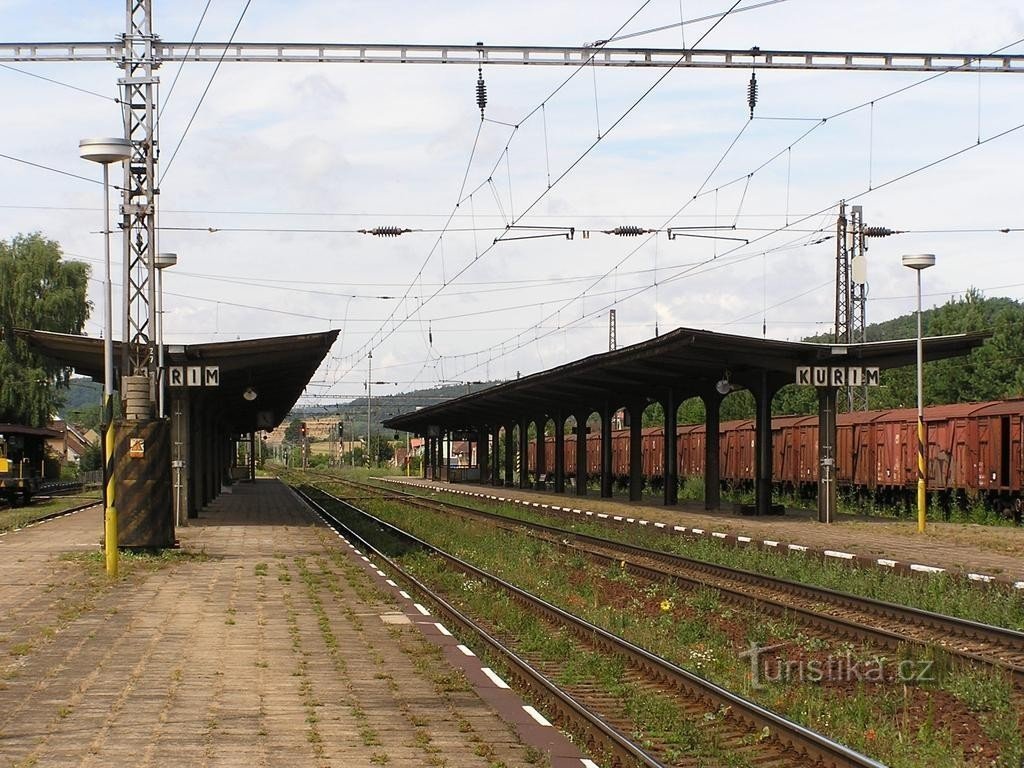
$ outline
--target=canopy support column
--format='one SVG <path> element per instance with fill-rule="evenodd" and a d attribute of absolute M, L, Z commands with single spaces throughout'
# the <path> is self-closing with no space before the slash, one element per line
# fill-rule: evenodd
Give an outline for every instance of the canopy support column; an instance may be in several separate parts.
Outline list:
<path fill-rule="evenodd" d="M 565 492 L 565 413 L 559 409 L 555 415 L 554 456 L 555 492 L 561 494 Z"/>
<path fill-rule="evenodd" d="M 677 449 L 678 445 L 677 432 L 677 405 L 675 392 L 670 390 L 666 395 L 662 403 L 664 414 L 663 479 L 664 483 L 663 492 L 664 505 L 671 506 L 678 504 L 678 464 Z"/>
<path fill-rule="evenodd" d="M 600 497 L 605 498 L 612 498 L 612 426 L 611 421 L 613 412 L 610 406 L 606 404 L 603 408 L 601 414 L 601 466 Z"/>

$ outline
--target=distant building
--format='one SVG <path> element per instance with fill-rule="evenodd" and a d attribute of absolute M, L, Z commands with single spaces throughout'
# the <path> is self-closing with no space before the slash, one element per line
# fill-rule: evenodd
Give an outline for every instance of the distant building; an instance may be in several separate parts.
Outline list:
<path fill-rule="evenodd" d="M 60 433 L 60 437 L 55 437 L 47 439 L 47 447 L 51 453 L 59 457 L 62 463 L 69 463 L 78 464 L 88 448 L 96 443 L 99 437 L 93 429 L 85 432 L 57 417 L 48 424 L 49 428 Z"/>

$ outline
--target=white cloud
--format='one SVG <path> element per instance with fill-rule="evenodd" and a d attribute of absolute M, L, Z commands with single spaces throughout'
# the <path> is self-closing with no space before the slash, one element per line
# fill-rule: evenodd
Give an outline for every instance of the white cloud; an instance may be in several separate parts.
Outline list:
<path fill-rule="evenodd" d="M 656 69 L 583 71 L 517 130 L 488 121 L 482 128 L 465 190 L 477 190 L 452 219 L 453 230 L 435 250 L 436 232 L 386 240 L 345 233 L 164 231 L 160 248 L 178 251 L 182 262 L 165 276 L 168 296 L 167 328 L 175 341 L 202 341 L 343 327 L 324 381 L 352 368 L 333 391 L 350 394 L 360 389 L 366 361 L 353 353 L 379 328 L 396 331 L 374 353 L 375 365 L 400 380 L 516 375 L 602 350 L 607 342 L 606 307 L 617 300 L 620 343 L 642 340 L 677 323 L 759 335 L 764 313 L 770 337 L 791 338 L 824 330 L 831 321 L 834 242 L 775 251 L 785 243 L 816 239 L 810 231 L 768 236 L 768 230 L 856 195 L 868 223 L 906 229 L 1021 227 L 1015 191 L 1024 130 L 881 189 L 877 185 L 962 148 L 1024 121 L 1020 75 L 949 75 L 883 100 L 881 95 L 926 78 L 921 74 L 759 71 L 758 117 L 820 118 L 875 99 L 875 105 L 834 119 L 794 144 L 812 121 L 755 120 L 723 159 L 725 151 L 747 119 L 746 71 L 685 70 L 673 73 L 545 197 L 548 174 L 557 179 L 661 73 Z M 162 186 L 162 224 L 166 227 L 351 230 L 388 224 L 433 231 L 443 225 L 460 188 L 478 125 L 474 68 L 461 66 L 223 64 Z M 577 44 L 607 37 L 630 12 L 615 2 L 392 2 L 254 2 L 237 35 L 242 40 Z M 853 14 L 832 4 L 791 1 L 726 19 L 707 39 L 707 47 L 988 52 L 1024 36 L 1024 15 L 1016 2 L 863 2 Z M 935 251 L 940 265 L 926 275 L 926 291 L 941 293 L 1024 282 L 1017 269 L 1021 235 L 927 233 L 871 241 L 871 322 L 909 311 L 914 283 L 898 261 L 903 251 Z M 86 135 L 117 134 L 120 116 L 115 103 L 0 69 L 8 110 L 0 131 L 0 152 L 98 179 L 100 170 L 78 159 L 77 140 Z M 0 237 L 39 229 L 100 269 L 98 186 L 1 160 Z M 113 39 L 124 11 L 64 2 L 0 2 L 7 39 Z M 488 118 L 516 124 L 570 74 L 571 69 L 506 66 L 487 68 Z M 620 224 L 659 227 L 684 207 L 674 225 L 745 224 L 751 245 L 695 239 L 657 240 L 658 287 L 625 299 L 633 289 L 653 283 L 654 244 L 597 233 Z M 162 168 L 166 167 L 214 67 L 188 63 L 171 97 L 161 125 Z M 594 230 L 590 237 L 504 242 L 476 261 L 510 217 L 540 197 L 526 222 Z M 112 94 L 119 71 L 110 64 L 18 65 L 89 90 Z M 157 3 L 156 28 L 164 40 L 188 40 L 204 2 Z M 214 3 L 199 39 L 227 39 L 244 3 Z M 626 31 L 678 21 L 678 0 L 655 0 Z M 678 46 L 678 29 L 623 42 L 625 45 Z M 687 18 L 723 9 L 723 2 L 686 0 Z M 795 230 L 832 229 L 834 212 L 795 224 Z M 268 288 L 211 280 L 212 274 L 268 281 Z M 463 274 L 420 310 L 418 303 L 467 266 Z M 160 70 L 165 100 L 178 65 Z M 406 303 L 369 296 L 401 296 L 425 263 Z M 710 26 L 707 22 L 686 29 L 688 44 Z M 673 281 L 688 263 L 713 262 Z M 747 180 L 745 176 L 781 150 L 782 155 Z M 690 200 L 721 158 L 701 197 Z M 1020 299 L 1020 287 L 991 291 Z M 570 301 L 607 271 L 582 300 Z M 384 324 L 391 311 L 404 325 Z"/>

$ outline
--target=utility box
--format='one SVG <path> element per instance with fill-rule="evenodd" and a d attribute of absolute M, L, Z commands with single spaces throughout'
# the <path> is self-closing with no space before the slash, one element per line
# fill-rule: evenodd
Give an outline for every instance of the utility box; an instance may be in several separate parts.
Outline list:
<path fill-rule="evenodd" d="M 166 420 L 134 421 L 122 421 L 115 422 L 115 449 L 114 453 L 115 503 L 118 519 L 118 546 L 131 549 L 158 549 L 174 547 L 170 444 L 170 423 Z"/>

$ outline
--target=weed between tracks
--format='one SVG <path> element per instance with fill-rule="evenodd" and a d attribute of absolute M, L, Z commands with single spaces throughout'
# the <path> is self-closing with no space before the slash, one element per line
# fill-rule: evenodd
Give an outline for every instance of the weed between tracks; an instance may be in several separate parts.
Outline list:
<path fill-rule="evenodd" d="M 476 754 L 487 757 L 491 768 L 505 768 L 505 764 L 493 756 L 494 750 L 475 731 L 472 723 L 458 711 L 456 699 L 470 690 L 462 673 L 453 673 L 440 650 L 410 626 L 387 626 L 387 632 L 401 653 L 407 657 L 416 673 L 433 686 L 434 695 L 426 705 L 421 695 L 400 685 L 392 673 L 394 661 L 384 657 L 362 615 L 351 608 L 351 594 L 355 594 L 367 606 L 386 606 L 392 599 L 366 578 L 366 574 L 352 563 L 344 552 L 332 546 L 325 548 L 329 555 L 313 558 L 295 558 L 293 562 L 316 620 L 319 633 L 336 672 L 345 682 L 347 693 L 344 701 L 355 721 L 363 745 L 375 750 L 366 759 L 370 765 L 389 765 L 392 760 L 380 735 L 359 703 L 366 691 L 357 691 L 350 678 L 343 653 L 351 653 L 351 640 L 343 640 L 334 625 L 340 615 L 357 636 L 364 639 L 366 653 L 375 670 L 372 679 L 382 681 L 394 699 L 397 711 L 409 724 L 406 746 L 422 751 L 422 764 L 442 768 L 449 765 L 445 749 L 436 743 L 429 727 L 436 717 L 438 703 L 447 711 L 443 720 L 458 723 L 459 732 L 467 734 Z M 323 544 L 328 545 L 333 538 L 324 533 Z"/>
<path fill-rule="evenodd" d="M 714 540 L 671 535 L 633 526 L 619 528 L 575 516 L 570 520 L 520 505 L 497 503 L 459 496 L 453 503 L 488 512 L 497 512 L 511 519 L 542 523 L 574 531 L 740 569 L 981 622 L 1024 631 L 1024 595 L 998 585 L 987 588 L 972 584 L 959 577 L 948 574 L 936 574 L 926 577 L 905 575 L 872 568 L 857 568 L 845 563 L 832 563 L 798 551 L 785 553 L 726 546 Z M 410 488 L 404 489 L 418 495 L 443 501 L 446 494 L 424 493 Z"/>
<path fill-rule="evenodd" d="M 836 642 L 802 630 L 792 623 L 725 606 L 712 588 L 688 592 L 670 584 L 656 584 L 639 580 L 620 568 L 592 566 L 580 555 L 569 555 L 545 543 L 424 511 L 401 512 L 395 503 L 374 502 L 366 505 L 374 512 L 486 570 L 491 571 L 658 654 L 893 766 L 1018 766 L 1022 755 L 1021 720 L 1007 681 L 997 674 L 950 669 L 941 657 L 904 653 L 880 657 L 883 670 L 892 670 L 902 661 L 935 669 L 934 681 L 897 681 L 882 675 L 882 679 L 807 679 L 803 672 L 828 658 L 847 659 L 855 665 L 876 658 L 871 649 Z M 665 754 L 714 754 L 716 744 L 694 740 L 710 731 L 705 726 L 693 734 L 670 697 L 640 689 L 623 688 L 621 671 L 608 661 L 576 647 L 573 642 L 519 616 L 481 582 L 450 573 L 435 560 L 417 553 L 403 558 L 418 573 L 477 614 L 516 635 L 520 647 L 564 663 L 559 673 L 566 681 L 596 685 L 623 705 L 642 738 L 662 745 Z M 755 674 L 749 659 L 741 656 L 751 642 L 782 646 L 777 653 L 802 676 L 795 678 L 775 668 Z M 707 725 L 729 713 L 705 712 Z M 796 559 L 774 557 L 774 561 L 794 563 Z"/>

